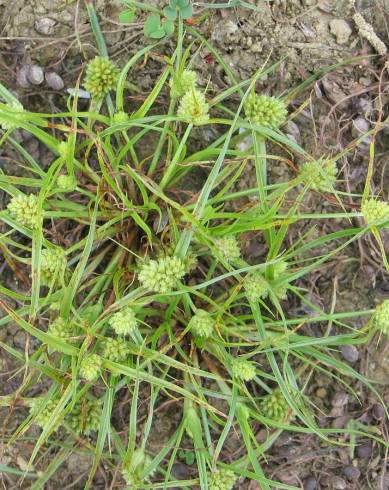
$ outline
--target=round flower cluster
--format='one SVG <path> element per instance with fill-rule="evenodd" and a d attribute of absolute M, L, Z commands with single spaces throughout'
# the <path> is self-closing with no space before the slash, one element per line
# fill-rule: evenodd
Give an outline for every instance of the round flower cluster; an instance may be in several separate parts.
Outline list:
<path fill-rule="evenodd" d="M 17 101 L 13 101 L 12 103 L 8 104 L 5 105 L 5 106 L 14 118 L 18 119 L 20 118 L 20 114 L 24 112 L 24 109 L 21 103 Z M 17 123 L 11 122 L 6 120 L 0 116 L 0 127 L 4 130 L 12 130 L 17 128 L 18 127 Z"/>
<path fill-rule="evenodd" d="M 133 453 L 131 460 L 123 464 L 122 474 L 125 481 L 127 485 L 132 486 L 140 485 L 142 482 L 149 481 L 149 477 L 145 478 L 142 480 L 141 476 L 144 471 L 151 462 L 151 458 L 141 449 L 136 449 Z M 155 472 L 153 470 L 149 476 L 153 476 L 151 475 Z"/>
<path fill-rule="evenodd" d="M 139 281 L 143 287 L 149 291 L 153 291 L 159 293 L 167 293 L 173 291 L 183 277 L 186 273 L 186 269 L 185 262 L 181 259 L 179 257 L 171 256 L 145 262 L 141 267 L 139 275 Z"/>
<path fill-rule="evenodd" d="M 51 322 L 48 328 L 48 332 L 52 335 L 59 338 L 64 339 L 64 340 L 77 335 L 77 330 L 74 322 L 65 320 L 61 317 L 57 317 L 53 322 Z"/>
<path fill-rule="evenodd" d="M 258 274 L 256 275 L 251 275 L 245 278 L 244 285 L 246 291 L 246 295 L 249 301 L 253 302 L 257 302 L 261 299 L 267 298 L 269 285 L 265 278 L 262 275 Z"/>
<path fill-rule="evenodd" d="M 111 327 L 117 335 L 126 335 L 131 333 L 136 328 L 138 323 L 136 318 L 135 313 L 132 308 L 128 307 L 123 308 L 123 309 L 112 315 L 108 322 Z"/>
<path fill-rule="evenodd" d="M 373 316 L 373 321 L 375 326 L 381 331 L 389 337 L 389 300 L 384 300 L 381 304 L 376 307 L 376 310 Z"/>
<path fill-rule="evenodd" d="M 273 265 L 273 277 L 275 281 L 282 278 L 282 276 L 284 276 L 288 266 L 288 262 L 282 260 Z M 287 288 L 284 282 L 283 284 L 277 285 L 272 285 L 274 294 L 280 299 L 284 299 L 286 297 L 287 293 Z"/>
<path fill-rule="evenodd" d="M 38 198 L 36 195 L 32 194 L 27 195 L 23 194 L 19 194 L 11 199 L 11 200 L 7 207 L 11 215 L 15 220 L 19 224 L 26 227 L 31 229 L 35 229 L 39 228 L 40 224 L 39 212 L 38 207 Z"/>
<path fill-rule="evenodd" d="M 251 381 L 256 375 L 256 371 L 255 367 L 253 363 L 245 359 L 234 359 L 232 363 L 231 370 L 233 376 L 244 381 Z"/>
<path fill-rule="evenodd" d="M 100 356 L 96 354 L 90 354 L 82 359 L 80 366 L 80 376 L 86 380 L 86 381 L 91 382 L 95 380 L 99 376 L 102 364 L 102 360 Z"/>
<path fill-rule="evenodd" d="M 209 475 L 209 490 L 232 490 L 233 487 L 237 478 L 233 471 L 226 469 L 222 468 L 216 470 Z"/>
<path fill-rule="evenodd" d="M 389 204 L 383 201 L 379 201 L 374 199 L 370 199 L 363 202 L 361 207 L 361 211 L 365 220 L 368 225 L 376 224 L 384 221 L 389 220 Z"/>
<path fill-rule="evenodd" d="M 260 408 L 263 414 L 266 418 L 271 419 L 276 421 L 280 421 L 284 420 L 289 410 L 289 406 L 285 398 L 280 390 L 274 390 L 273 392 L 265 396 L 262 400 L 260 404 Z"/>
<path fill-rule="evenodd" d="M 36 397 L 31 403 L 30 410 L 30 414 L 35 416 L 35 423 L 43 429 L 48 424 L 51 417 L 58 403 L 58 399 L 52 399 L 48 400 L 46 405 L 43 397 Z"/>
<path fill-rule="evenodd" d="M 112 116 L 111 121 L 112 124 L 118 124 L 125 123 L 129 121 L 129 117 L 127 113 L 123 111 L 118 111 Z"/>
<path fill-rule="evenodd" d="M 338 171 L 336 161 L 328 159 L 329 160 L 322 160 L 304 163 L 301 170 L 301 175 L 308 186 L 312 189 L 324 192 L 332 192 L 335 184 Z"/>
<path fill-rule="evenodd" d="M 128 356 L 130 351 L 128 343 L 124 339 L 120 338 L 116 339 L 112 338 L 106 338 L 103 342 L 103 356 L 113 362 L 121 362 L 126 360 Z"/>
<path fill-rule="evenodd" d="M 215 243 L 217 248 L 218 248 L 224 257 L 227 262 L 234 262 L 240 258 L 241 253 L 238 241 L 235 236 L 231 235 L 230 236 L 226 236 L 216 239 Z"/>
<path fill-rule="evenodd" d="M 287 114 L 287 109 L 284 102 L 278 98 L 265 95 L 259 95 L 252 93 L 247 98 L 245 106 L 245 111 L 246 115 L 252 123 L 272 128 L 277 128 L 285 121 Z"/>
<path fill-rule="evenodd" d="M 104 57 L 96 56 L 93 60 L 88 63 L 84 84 L 85 89 L 94 97 L 97 99 L 101 99 L 116 87 L 119 72 L 113 63 L 108 58 Z"/>
<path fill-rule="evenodd" d="M 181 100 L 177 113 L 178 116 L 183 118 L 189 123 L 195 125 L 199 125 L 207 123 L 209 119 L 209 105 L 206 101 L 205 96 L 201 91 L 195 88 L 193 88 L 184 94 Z"/>
<path fill-rule="evenodd" d="M 185 69 L 179 76 L 172 77 L 169 83 L 171 91 L 171 96 L 177 98 L 181 97 L 191 90 L 196 88 L 197 82 L 197 74 L 193 70 L 189 70 Z"/>
<path fill-rule="evenodd" d="M 197 309 L 195 314 L 190 320 L 188 325 L 193 335 L 200 338 L 205 339 L 209 338 L 212 334 L 215 327 L 215 323 L 211 315 L 206 311 L 201 309 Z"/>
<path fill-rule="evenodd" d="M 57 185 L 60 191 L 65 192 L 70 192 L 76 189 L 77 184 L 75 179 L 72 175 L 62 174 L 58 176 L 57 181 Z"/>
<path fill-rule="evenodd" d="M 48 285 L 57 284 L 63 277 L 67 267 L 66 253 L 62 248 L 58 247 L 51 248 L 42 250 L 41 257 L 41 283 L 44 285 Z"/>
<path fill-rule="evenodd" d="M 102 412 L 101 404 L 100 401 L 94 398 L 85 398 L 77 402 L 72 410 L 67 417 L 67 421 L 72 430 L 78 434 L 82 434 L 89 435 L 92 431 L 96 431 L 99 429 Z"/>

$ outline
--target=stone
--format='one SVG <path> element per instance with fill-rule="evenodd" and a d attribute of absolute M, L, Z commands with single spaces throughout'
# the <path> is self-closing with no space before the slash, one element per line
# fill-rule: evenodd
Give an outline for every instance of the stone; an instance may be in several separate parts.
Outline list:
<path fill-rule="evenodd" d="M 350 37 L 352 30 L 349 24 L 345 20 L 341 19 L 332 19 L 329 25 L 331 33 L 335 36 L 337 44 L 343 45 L 347 43 Z"/>
<path fill-rule="evenodd" d="M 61 91 L 64 87 L 64 82 L 63 80 L 57 73 L 53 72 L 49 72 L 45 74 L 45 79 L 48 86 L 54 90 Z"/>
<path fill-rule="evenodd" d="M 28 80 L 31 84 L 35 85 L 39 85 L 43 82 L 44 78 L 44 73 L 42 68 L 38 65 L 30 65 L 27 75 Z"/>
<path fill-rule="evenodd" d="M 39 17 L 35 22 L 35 28 L 38 33 L 44 35 L 48 36 L 53 34 L 56 23 L 56 21 L 50 18 L 46 17 Z"/>

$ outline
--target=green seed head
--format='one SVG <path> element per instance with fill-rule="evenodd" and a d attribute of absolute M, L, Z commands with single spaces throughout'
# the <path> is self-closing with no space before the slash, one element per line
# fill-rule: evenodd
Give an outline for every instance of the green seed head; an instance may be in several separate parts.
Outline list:
<path fill-rule="evenodd" d="M 206 339 L 210 337 L 213 333 L 215 327 L 215 323 L 211 315 L 206 311 L 201 309 L 197 309 L 196 313 L 190 320 L 188 324 L 193 335 L 202 339 Z"/>
<path fill-rule="evenodd" d="M 157 260 L 151 260 L 142 264 L 139 274 L 139 281 L 146 290 L 161 293 L 167 293 L 173 291 L 178 285 L 180 281 L 186 274 L 186 269 L 185 262 L 178 257 L 172 256 L 170 257 L 164 257 Z"/>
<path fill-rule="evenodd" d="M 82 359 L 80 366 L 80 376 L 86 380 L 86 381 L 91 382 L 95 380 L 99 376 L 102 364 L 102 360 L 100 356 L 96 354 L 90 354 Z"/>
<path fill-rule="evenodd" d="M 75 179 L 72 175 L 68 175 L 62 174 L 58 176 L 57 181 L 57 185 L 60 191 L 63 192 L 70 192 L 74 191 L 77 185 L 77 183 Z"/>
<path fill-rule="evenodd" d="M 24 109 L 21 103 L 17 101 L 13 101 L 13 102 L 9 104 L 6 104 L 2 107 L 4 107 L 10 112 L 13 117 L 17 119 L 21 119 L 20 116 L 24 111 Z M 1 117 L 1 114 L 0 116 L 0 127 L 4 130 L 11 130 L 15 129 L 19 127 L 17 123 L 8 121 Z"/>
<path fill-rule="evenodd" d="M 222 468 L 216 470 L 209 475 L 209 490 L 232 490 L 237 478 L 235 474 L 230 470 Z"/>
<path fill-rule="evenodd" d="M 76 326 L 73 321 L 65 321 L 62 317 L 58 317 L 50 323 L 48 329 L 49 333 L 54 336 L 65 340 L 78 335 L 78 330 Z"/>
<path fill-rule="evenodd" d="M 97 56 L 87 65 L 86 76 L 84 82 L 85 89 L 96 99 L 101 99 L 108 94 L 108 92 L 115 89 L 118 78 L 118 70 L 109 58 Z"/>
<path fill-rule="evenodd" d="M 127 485 L 131 486 L 136 486 L 148 481 L 150 476 L 155 472 L 153 470 L 148 476 L 142 480 L 141 476 L 144 471 L 151 462 L 151 458 L 146 454 L 145 454 L 143 450 L 138 448 L 134 452 L 132 456 L 131 460 L 123 464 L 122 473 L 124 479 Z"/>
<path fill-rule="evenodd" d="M 120 112 L 117 112 L 112 116 L 111 121 L 112 124 L 116 124 L 125 123 L 129 121 L 129 117 L 127 113 L 123 111 L 118 111 Z"/>
<path fill-rule="evenodd" d="M 313 162 L 308 162 L 304 163 L 300 173 L 308 187 L 315 190 L 325 192 L 332 192 L 335 185 L 338 171 L 336 163 L 334 160 L 321 160 Z"/>
<path fill-rule="evenodd" d="M 19 224 L 26 227 L 31 229 L 35 229 L 39 228 L 40 224 L 39 212 L 38 207 L 38 196 L 31 194 L 27 195 L 23 194 L 19 194 L 11 199 L 11 200 L 7 207 L 13 219 Z"/>
<path fill-rule="evenodd" d="M 42 250 L 41 259 L 41 284 L 49 286 L 53 284 L 58 284 L 63 277 L 67 268 L 67 263 L 65 251 L 59 247 L 51 248 Z"/>
<path fill-rule="evenodd" d="M 233 262 L 237 261 L 240 257 L 241 253 L 239 244 L 235 236 L 231 235 L 232 236 L 227 236 L 219 238 L 215 242 L 217 248 L 222 254 L 227 262 Z"/>
<path fill-rule="evenodd" d="M 89 435 L 92 431 L 96 431 L 99 429 L 102 410 L 100 401 L 94 398 L 85 398 L 77 402 L 72 410 L 67 417 L 67 421 L 72 430 L 78 434 Z"/>
<path fill-rule="evenodd" d="M 30 402 L 30 414 L 35 416 L 35 423 L 43 429 L 48 424 L 51 417 L 58 403 L 58 399 L 51 399 L 46 402 L 44 401 L 44 397 L 38 397 Z"/>
<path fill-rule="evenodd" d="M 200 90 L 193 88 L 185 93 L 181 100 L 177 113 L 178 116 L 183 118 L 189 123 L 195 125 L 199 125 L 207 123 L 209 119 L 209 105 L 206 101 L 205 96 Z"/>
<path fill-rule="evenodd" d="M 383 201 L 379 201 L 374 199 L 370 199 L 363 202 L 361 207 L 361 211 L 365 220 L 368 225 L 377 224 L 384 221 L 389 220 L 389 204 Z"/>
<path fill-rule="evenodd" d="M 197 82 L 197 74 L 192 70 L 184 70 L 180 76 L 171 78 L 169 83 L 171 91 L 171 96 L 177 98 L 181 97 L 188 92 L 196 88 Z"/>
<path fill-rule="evenodd" d="M 115 338 L 106 338 L 103 342 L 103 357 L 113 362 L 121 362 L 126 360 L 128 356 L 130 351 L 128 342 L 121 338 L 113 339 Z"/>
<path fill-rule="evenodd" d="M 251 275 L 246 278 L 244 282 L 244 286 L 246 291 L 247 298 L 252 302 L 257 302 L 261 299 L 265 299 L 268 294 L 269 284 L 262 275 L 256 274 L 255 276 Z"/>
<path fill-rule="evenodd" d="M 256 371 L 255 367 L 253 363 L 245 359 L 234 359 L 232 363 L 231 370 L 233 376 L 244 381 L 251 381 L 256 375 Z"/>
<path fill-rule="evenodd" d="M 374 325 L 382 332 L 389 337 L 389 300 L 384 300 L 381 304 L 377 306 L 373 318 Z"/>
<path fill-rule="evenodd" d="M 125 335 L 129 334 L 136 329 L 138 323 L 136 318 L 135 313 L 132 308 L 126 307 L 111 316 L 108 322 L 111 327 L 117 335 Z"/>
<path fill-rule="evenodd" d="M 260 403 L 260 407 L 263 414 L 266 418 L 271 419 L 277 421 L 283 421 L 288 413 L 289 406 L 281 391 L 279 390 L 274 390 L 273 392 L 265 396 Z"/>
<path fill-rule="evenodd" d="M 272 128 L 278 128 L 285 121 L 287 114 L 287 109 L 284 102 L 277 98 L 264 95 L 259 95 L 252 93 L 247 98 L 245 106 L 245 114 L 252 123 Z"/>

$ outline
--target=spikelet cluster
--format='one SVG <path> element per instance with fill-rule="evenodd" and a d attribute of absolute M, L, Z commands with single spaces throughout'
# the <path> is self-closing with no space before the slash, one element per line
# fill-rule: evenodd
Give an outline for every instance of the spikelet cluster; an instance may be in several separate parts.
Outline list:
<path fill-rule="evenodd" d="M 111 327 L 117 335 L 127 335 L 134 331 L 138 324 L 135 313 L 133 309 L 129 307 L 125 307 L 116 313 L 111 316 L 108 322 Z"/>
<path fill-rule="evenodd" d="M 204 93 L 199 90 L 195 88 L 193 88 L 185 93 L 181 100 L 178 108 L 177 115 L 185 119 L 187 123 L 190 123 L 194 125 L 201 125 L 207 123 L 209 119 L 209 105 L 206 101 Z"/>
<path fill-rule="evenodd" d="M 85 89 L 96 99 L 101 99 L 108 94 L 109 91 L 113 90 L 116 86 L 119 72 L 115 65 L 108 58 L 104 57 L 96 56 L 93 60 L 88 63 L 84 84 Z"/>
<path fill-rule="evenodd" d="M 72 410 L 67 416 L 66 420 L 73 431 L 79 434 L 89 435 L 92 431 L 96 431 L 99 429 L 102 412 L 101 402 L 97 399 L 93 398 L 85 398 L 77 402 Z"/>
<path fill-rule="evenodd" d="M 271 419 L 275 421 L 283 421 L 288 413 L 289 406 L 284 396 L 280 390 L 274 390 L 273 392 L 265 396 L 262 400 L 260 404 L 260 408 L 262 413 L 266 418 Z"/>
<path fill-rule="evenodd" d="M 9 104 L 5 104 L 5 106 L 10 113 L 11 113 L 14 118 L 19 119 L 20 115 L 20 114 L 24 112 L 24 109 L 21 103 L 17 101 L 14 101 Z M 15 129 L 19 126 L 16 122 L 12 122 L 8 121 L 1 117 L 1 114 L 0 116 L 0 127 L 4 130 L 11 130 Z"/>
<path fill-rule="evenodd" d="M 215 240 L 215 244 L 217 248 L 221 253 L 227 262 L 235 262 L 240 259 L 241 253 L 240 247 L 237 238 L 233 235 L 229 235 L 231 236 L 226 236 L 219 238 Z"/>
<path fill-rule="evenodd" d="M 384 300 L 381 304 L 376 307 L 376 310 L 373 316 L 373 321 L 375 326 L 382 332 L 389 337 L 389 300 Z"/>
<path fill-rule="evenodd" d="M 63 279 L 67 266 L 66 253 L 62 248 L 58 247 L 53 247 L 46 249 L 42 250 L 41 257 L 41 281 L 42 285 L 49 285 L 49 286 L 57 284 Z"/>
<path fill-rule="evenodd" d="M 337 172 L 338 172 L 336 162 L 330 159 L 304 163 L 301 170 L 301 175 L 308 187 L 314 190 L 325 192 L 332 192 L 336 182 Z"/>
<path fill-rule="evenodd" d="M 193 70 L 185 69 L 182 73 L 177 76 L 171 78 L 169 83 L 172 97 L 180 98 L 188 92 L 196 88 L 198 80 L 197 75 Z"/>
<path fill-rule="evenodd" d="M 186 266 L 185 261 L 178 257 L 172 256 L 167 257 L 163 257 L 156 260 L 149 260 L 142 265 L 140 270 L 138 279 L 142 286 L 147 290 L 151 292 L 164 293 L 168 293 L 174 290 L 186 273 Z"/>
<path fill-rule="evenodd" d="M 122 362 L 126 360 L 130 352 L 129 346 L 128 342 L 121 338 L 105 338 L 102 344 L 103 348 L 103 357 L 113 362 Z"/>
<path fill-rule="evenodd" d="M 206 311 L 201 309 L 197 309 L 195 314 L 190 320 L 188 325 L 193 335 L 202 339 L 206 339 L 210 337 L 213 332 L 215 327 L 215 323 L 211 315 Z"/>
<path fill-rule="evenodd" d="M 248 119 L 254 124 L 264 126 L 275 129 L 279 127 L 285 121 L 287 114 L 287 109 L 284 102 L 278 98 L 265 95 L 259 95 L 252 93 L 247 98 L 245 105 L 245 112 Z"/>
<path fill-rule="evenodd" d="M 13 219 L 19 224 L 33 230 L 39 228 L 40 224 L 39 212 L 38 207 L 38 197 L 33 194 L 24 195 L 26 194 L 19 194 L 12 198 L 7 207 Z"/>
<path fill-rule="evenodd" d="M 102 363 L 102 359 L 99 355 L 95 354 L 87 354 L 82 360 L 80 366 L 80 370 L 79 372 L 81 377 L 85 379 L 86 381 L 91 382 L 95 380 L 99 376 L 101 369 Z"/>
<path fill-rule="evenodd" d="M 377 224 L 384 221 L 389 220 L 389 204 L 383 201 L 372 199 L 368 199 L 362 203 L 361 211 L 365 220 L 368 225 Z"/>
<path fill-rule="evenodd" d="M 231 366 L 231 371 L 233 376 L 244 381 L 251 381 L 256 376 L 256 372 L 255 365 L 251 362 L 245 359 L 234 359 Z"/>
<path fill-rule="evenodd" d="M 209 475 L 209 490 L 232 490 L 237 478 L 233 471 L 226 469 L 222 468 L 214 471 Z"/>

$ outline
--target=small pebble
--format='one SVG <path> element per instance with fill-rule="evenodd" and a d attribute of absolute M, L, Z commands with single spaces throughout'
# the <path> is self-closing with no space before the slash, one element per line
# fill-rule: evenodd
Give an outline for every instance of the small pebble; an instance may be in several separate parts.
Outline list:
<path fill-rule="evenodd" d="M 370 127 L 370 123 L 363 117 L 360 116 L 353 120 L 352 134 L 354 137 L 358 137 L 365 133 L 369 131 Z"/>
<path fill-rule="evenodd" d="M 343 45 L 347 43 L 352 32 L 350 25 L 345 20 L 341 19 L 332 19 L 329 25 L 330 27 L 330 32 L 335 36 L 337 44 Z"/>
<path fill-rule="evenodd" d="M 305 479 L 304 480 L 303 485 L 303 489 L 306 490 L 316 490 L 317 486 L 317 481 L 313 476 L 309 476 Z"/>
<path fill-rule="evenodd" d="M 357 481 L 359 478 L 361 473 L 359 469 L 357 467 L 350 465 L 344 467 L 343 472 L 346 478 L 350 481 Z"/>
<path fill-rule="evenodd" d="M 378 420 L 380 420 L 384 418 L 385 414 L 384 408 L 379 404 L 374 404 L 372 411 L 373 417 Z"/>
<path fill-rule="evenodd" d="M 363 459 L 367 459 L 371 457 L 372 453 L 372 448 L 370 444 L 365 444 L 358 446 L 356 450 L 356 455 L 357 453 L 358 458 Z"/>
<path fill-rule="evenodd" d="M 341 352 L 343 359 L 352 364 L 358 361 L 359 357 L 359 352 L 357 348 L 353 345 L 345 345 L 341 347 Z"/>
<path fill-rule="evenodd" d="M 348 394 L 345 392 L 341 391 L 336 393 L 335 394 L 332 400 L 332 406 L 335 407 L 341 407 L 345 406 L 348 402 Z"/>
<path fill-rule="evenodd" d="M 324 399 L 327 395 L 327 390 L 324 388 L 320 388 L 316 390 L 316 395 L 320 398 Z"/>
<path fill-rule="evenodd" d="M 35 28 L 38 33 L 45 35 L 50 35 L 54 33 L 54 29 L 56 24 L 56 21 L 50 18 L 46 17 L 40 17 L 42 18 L 38 18 L 35 22 Z"/>
<path fill-rule="evenodd" d="M 16 80 L 17 78 L 17 83 L 23 88 L 28 88 L 30 85 L 28 78 L 29 67 L 28 65 L 24 65 L 17 71 Z"/>
<path fill-rule="evenodd" d="M 27 75 L 28 81 L 31 83 L 35 85 L 39 85 L 43 82 L 44 78 L 44 73 L 42 67 L 41 67 L 37 65 L 30 65 Z"/>
<path fill-rule="evenodd" d="M 53 72 L 49 72 L 45 74 L 45 79 L 48 86 L 54 90 L 60 91 L 64 88 L 64 84 L 63 80 L 57 73 Z"/>
<path fill-rule="evenodd" d="M 347 484 L 345 480 L 338 476 L 333 476 L 331 479 L 330 484 L 330 488 L 334 489 L 335 490 L 344 490 L 347 488 Z"/>

